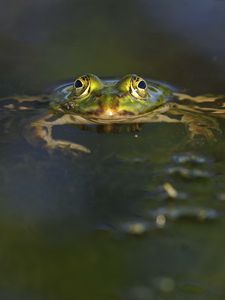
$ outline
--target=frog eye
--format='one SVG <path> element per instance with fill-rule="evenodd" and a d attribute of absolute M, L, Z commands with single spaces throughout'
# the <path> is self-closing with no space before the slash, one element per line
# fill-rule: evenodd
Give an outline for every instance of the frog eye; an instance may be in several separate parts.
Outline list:
<path fill-rule="evenodd" d="M 90 79 L 88 75 L 83 75 L 85 76 L 78 77 L 74 82 L 73 90 L 73 94 L 77 97 L 83 97 L 87 95 L 90 91 Z"/>
<path fill-rule="evenodd" d="M 146 81 L 140 77 L 136 75 L 133 75 L 131 79 L 130 90 L 130 92 L 135 98 L 144 99 L 148 96 L 148 89 Z"/>
<path fill-rule="evenodd" d="M 146 89 L 147 86 L 144 80 L 141 80 L 138 84 L 138 88 L 142 89 Z"/>
<path fill-rule="evenodd" d="M 83 85 L 82 81 L 79 79 L 78 79 L 74 82 L 74 86 L 77 88 L 81 88 Z"/>

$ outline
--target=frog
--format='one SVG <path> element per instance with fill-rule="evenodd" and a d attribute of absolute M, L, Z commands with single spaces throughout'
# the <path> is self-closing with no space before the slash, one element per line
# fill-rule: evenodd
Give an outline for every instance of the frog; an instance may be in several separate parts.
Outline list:
<path fill-rule="evenodd" d="M 15 110 L 27 110 L 34 109 L 31 104 L 38 101 L 45 107 L 44 111 L 40 116 L 33 118 L 26 127 L 27 136 L 27 140 L 32 143 L 37 140 L 42 142 L 42 146 L 50 152 L 57 150 L 69 151 L 75 153 L 91 153 L 91 150 L 83 145 L 65 140 L 54 138 L 52 133 L 55 126 L 70 125 L 84 126 L 95 125 L 101 126 L 105 129 L 124 124 L 131 126 L 135 130 L 139 129 L 140 124 L 156 122 L 177 123 L 183 124 L 187 127 L 191 140 L 199 136 L 203 136 L 208 140 L 215 138 L 215 132 L 220 132 L 219 125 L 214 116 L 224 117 L 223 101 L 224 95 L 214 96 L 210 95 L 204 96 L 193 96 L 178 92 L 175 88 L 167 84 L 153 80 L 145 79 L 138 75 L 134 74 L 129 74 L 119 79 L 101 79 L 96 75 L 88 73 L 77 77 L 74 81 L 61 85 L 55 89 L 51 95 L 46 95 L 39 97 L 14 97 L 14 104 L 6 103 L 0 101 L 2 109 Z M 209 107 L 204 103 L 220 103 L 215 107 Z"/>

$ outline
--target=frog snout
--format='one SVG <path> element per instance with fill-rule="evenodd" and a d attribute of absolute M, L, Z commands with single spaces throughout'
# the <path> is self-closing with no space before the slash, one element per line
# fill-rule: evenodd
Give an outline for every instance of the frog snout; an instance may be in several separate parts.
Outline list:
<path fill-rule="evenodd" d="M 108 98 L 102 97 L 98 100 L 99 107 L 100 106 L 104 111 L 109 109 L 113 110 L 117 110 L 116 109 L 119 105 L 119 101 L 117 97 L 112 96 L 110 97 L 106 97 Z"/>

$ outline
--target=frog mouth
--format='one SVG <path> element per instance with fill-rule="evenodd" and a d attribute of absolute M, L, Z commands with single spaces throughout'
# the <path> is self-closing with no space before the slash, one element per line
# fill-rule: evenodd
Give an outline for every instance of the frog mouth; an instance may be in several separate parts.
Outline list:
<path fill-rule="evenodd" d="M 108 108 L 107 109 L 99 108 L 99 109 L 92 111 L 91 111 L 87 113 L 86 114 L 92 117 L 107 119 L 116 119 L 121 117 L 130 116 L 134 116 L 136 115 L 132 112 L 124 110 L 119 110 Z"/>

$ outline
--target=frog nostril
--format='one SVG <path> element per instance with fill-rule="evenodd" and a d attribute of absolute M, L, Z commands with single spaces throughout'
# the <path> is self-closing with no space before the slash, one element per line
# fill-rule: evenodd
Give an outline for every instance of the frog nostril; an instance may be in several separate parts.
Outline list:
<path fill-rule="evenodd" d="M 70 110 L 74 108 L 74 103 L 70 102 L 65 103 L 63 104 L 63 108 L 67 110 Z"/>

